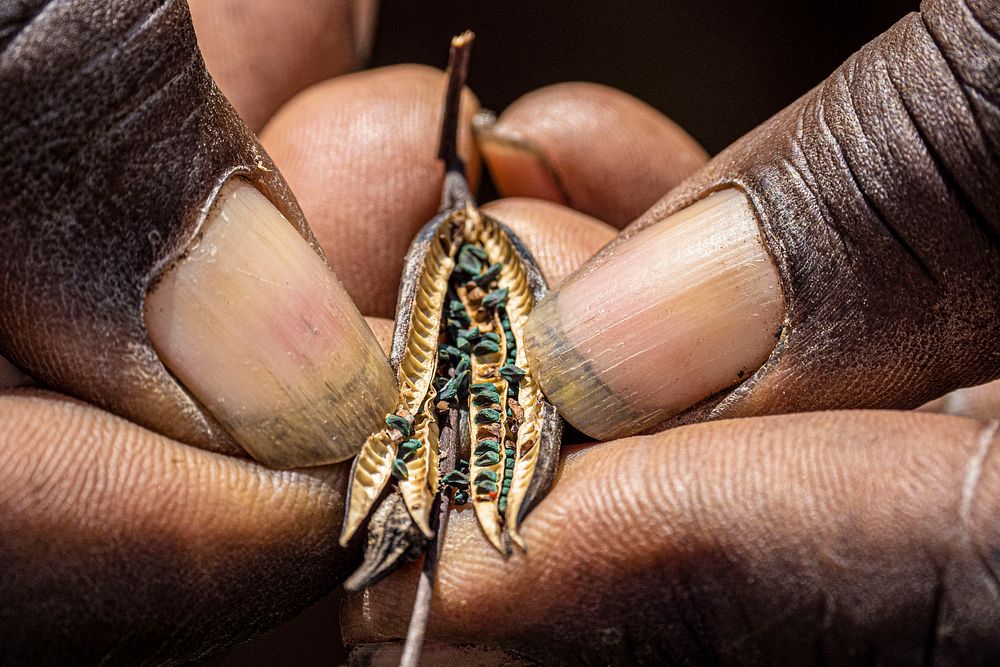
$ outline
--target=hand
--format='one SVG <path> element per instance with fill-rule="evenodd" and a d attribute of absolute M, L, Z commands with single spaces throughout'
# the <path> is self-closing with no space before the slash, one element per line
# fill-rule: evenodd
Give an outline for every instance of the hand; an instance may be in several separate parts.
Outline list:
<path fill-rule="evenodd" d="M 724 153 L 654 207 L 567 281 L 533 313 L 529 348 L 549 397 L 583 431 L 605 439 L 677 422 L 818 408 L 915 406 L 945 389 L 997 377 L 998 214 L 995 109 L 999 94 L 996 4 L 929 2 L 839 69 L 827 82 Z M 558 483 L 525 524 L 529 552 L 503 561 L 482 544 L 470 513 L 455 513 L 440 565 L 426 664 L 537 660 L 547 664 L 617 664 L 843 662 L 979 662 L 997 650 L 997 537 L 996 529 L 998 424 L 910 412 L 831 412 L 719 421 L 598 445 L 567 455 Z M 564 85 L 528 96 L 504 113 L 480 145 L 502 192 L 554 199 L 619 224 L 642 212 L 623 195 L 653 173 L 665 173 L 663 151 L 645 149 L 671 126 L 615 93 Z M 413 566 L 349 601 L 343 629 L 359 660 L 391 660 L 404 633 L 416 578 Z"/>
<path fill-rule="evenodd" d="M 6 507 L 16 519 L 7 528 L 18 566 L 2 589 L 19 619 L 4 625 L 33 640 L 31 649 L 57 652 L 89 645 L 95 656 L 188 656 L 253 633 L 328 589 L 350 565 L 351 555 L 337 552 L 333 545 L 341 514 L 342 466 L 315 472 L 276 473 L 247 462 L 201 451 L 154 435 L 94 410 L 49 397 L 7 397 L 0 432 L 10 440 Z M 433 211 L 440 169 L 432 161 L 440 79 L 428 75 L 425 84 L 414 69 L 398 69 L 355 75 L 317 87 L 285 108 L 262 135 L 265 146 L 282 168 L 345 286 L 366 314 L 389 314 L 395 289 L 393 268 L 414 229 Z M 538 204 L 509 202 L 495 205 L 526 237 L 536 233 L 535 249 L 543 255 L 543 267 L 552 279 L 575 265 L 611 237 L 607 228 L 574 212 L 550 206 L 545 218 L 566 220 L 557 228 L 529 225 Z M 539 507 L 535 537 L 542 556 L 546 534 L 563 535 L 546 517 L 559 516 L 560 507 L 576 507 L 592 498 L 586 487 L 611 474 L 596 455 L 607 449 L 611 467 L 632 460 L 638 469 L 658 470 L 650 452 L 664 456 L 673 449 L 639 441 L 607 444 L 580 458 L 580 477 L 571 477 L 572 461 L 551 498 Z M 979 471 L 992 435 L 973 422 L 945 419 L 945 427 L 914 423 L 920 434 L 942 444 L 913 465 L 940 464 L 941 470 L 978 471 L 970 478 L 956 473 L 953 478 L 974 481 L 968 521 L 975 527 L 980 507 L 988 518 L 990 506 L 978 496 L 991 484 L 990 467 Z M 615 611 L 610 606 L 585 614 L 565 614 L 566 624 L 541 625 L 538 633 L 500 621 L 496 637 L 478 634 L 474 638 L 547 656 L 540 643 L 563 647 L 553 637 L 593 636 L 593 627 Z M 233 373 L 224 386 L 257 380 L 251 373 L 240 375 L 240 362 L 263 342 L 253 337 L 231 353 L 219 342 L 203 352 L 195 348 L 205 334 L 197 328 L 174 357 L 156 348 L 174 375 L 183 364 L 193 376 L 182 380 L 189 390 L 202 366 L 185 359 L 208 360 Z M 703 439 L 708 452 L 728 451 L 735 434 L 725 430 L 750 421 L 661 434 L 658 439 Z M 789 454 L 788 468 L 775 466 L 772 457 L 782 460 L 781 450 L 762 452 L 758 466 L 740 467 L 748 476 L 767 464 L 778 476 L 802 468 L 802 490 L 819 488 L 810 460 L 800 464 Z M 870 460 L 844 461 L 844 488 L 865 487 L 864 466 L 884 465 L 893 448 L 879 438 Z M 901 533 L 912 527 L 916 543 L 940 540 L 932 510 L 946 511 L 928 499 Z M 785 438 L 807 437 L 824 427 L 807 422 L 771 423 L 758 442 L 773 443 Z M 629 552 L 639 576 L 630 582 L 636 589 L 649 580 L 660 593 L 665 587 L 646 551 L 637 547 Z M 636 517 L 620 523 L 623 530 L 646 531 L 649 549 L 670 553 L 670 542 L 647 532 L 662 523 Z M 716 503 L 678 494 L 679 508 L 725 521 L 729 515 Z M 386 613 L 377 634 L 362 624 L 348 622 L 349 638 L 355 641 L 393 635 L 393 617 Z M 69 507 L 50 492 L 32 506 L 25 501 L 42 480 L 51 480 L 68 497 L 85 499 Z M 763 509 L 787 505 L 789 512 L 802 512 L 798 493 L 786 500 L 762 486 Z M 929 494 L 941 480 L 921 481 L 916 474 L 899 476 L 900 488 Z M 67 611 L 63 625 L 31 606 L 55 600 Z M 598 572 L 599 582 L 588 591 L 591 601 L 622 578 Z M 652 647 L 666 635 L 655 625 L 639 626 L 647 639 L 632 644 Z M 618 467 L 641 494 L 655 495 L 653 483 Z M 566 573 L 541 599 L 558 600 L 571 580 Z M 870 560 L 873 569 L 857 568 L 861 586 L 887 570 Z M 833 415 L 833 441 L 849 442 L 856 432 L 842 427 Z M 400 190 L 372 191 L 371 182 L 393 183 L 418 175 Z M 403 573 L 372 593 L 375 602 L 407 578 Z M 51 259 L 52 266 L 38 271 L 41 280 L 57 281 L 61 267 Z M 479 537 L 458 519 L 451 540 Z M 37 642 L 52 626 L 62 628 L 62 643 Z M 910 578 L 900 577 L 901 587 L 918 598 L 924 590 Z M 651 516 L 674 517 L 675 507 L 651 504 Z M 663 134 L 671 149 L 690 141 L 679 132 Z M 217 438 L 197 443 L 221 451 L 231 426 Z M 717 553 L 738 555 L 739 531 Z M 458 624 L 438 636 L 457 640 L 468 633 Z M 849 544 L 866 556 L 868 543 L 851 532 Z M 525 576 L 542 562 L 534 553 L 521 564 Z M 720 466 L 719 479 L 735 477 L 737 462 Z M 387 241 L 400 247 L 377 247 L 385 229 L 400 230 Z M 176 506 L 163 506 L 164 489 L 178 490 Z M 753 497 L 756 488 L 734 485 L 735 498 Z M 684 475 L 684 466 L 670 462 L 668 482 Z M 63 467 L 67 450 L 81 452 L 70 471 Z M 959 561 L 958 574 L 973 578 L 981 572 Z M 880 432 L 878 422 L 858 425 L 858 434 Z M 482 572 L 505 565 L 484 554 Z M 474 581 L 451 592 L 483 594 Z M 427 129 L 426 134 L 400 135 L 399 126 Z M 442 610 L 454 599 L 443 578 Z M 988 545 L 993 536 L 972 530 L 972 538 Z M 52 547 L 52 533 L 67 535 L 62 547 Z M 704 541 L 713 531 L 692 530 L 689 534 Z M 837 451 L 837 444 L 821 450 L 817 442 L 816 456 Z M 737 458 L 746 448 L 737 442 L 730 455 Z M 213 394 L 207 390 L 198 402 L 210 405 Z M 650 609 L 648 593 L 635 610 Z M 777 584 L 760 590 L 785 595 Z M 198 257 L 178 269 L 199 268 Z M 259 404 L 269 405 L 275 396 L 264 393 Z M 25 616 L 46 625 L 25 627 Z M 732 510 L 745 521 L 751 518 L 737 506 Z M 95 616 L 110 620 L 94 630 Z M 581 242 L 564 241 L 571 229 Z M 526 590 L 514 583 L 514 600 Z M 708 470 L 689 468 L 703 479 Z M 165 320 L 172 327 L 181 317 L 172 316 Z M 837 646 L 853 646 L 850 635 Z M 259 267 L 234 263 L 234 270 Z M 573 246 L 561 254 L 556 243 Z M 656 196 L 673 186 L 665 181 Z M 862 509 L 869 497 L 858 493 Z M 719 598 L 703 594 L 704 604 Z M 975 433 L 975 447 L 964 442 Z M 780 545 L 795 545 L 792 535 Z M 631 446 L 637 453 L 621 457 Z M 762 634 L 764 646 L 773 635 Z M 641 211 L 651 200 L 634 206 Z"/>

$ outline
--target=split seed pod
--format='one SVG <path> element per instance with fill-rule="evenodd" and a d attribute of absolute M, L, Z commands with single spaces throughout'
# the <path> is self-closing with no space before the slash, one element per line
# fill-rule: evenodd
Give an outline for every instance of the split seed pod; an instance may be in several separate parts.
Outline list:
<path fill-rule="evenodd" d="M 562 422 L 536 382 L 522 344 L 526 318 L 548 287 L 530 252 L 510 229 L 476 209 L 464 178 L 464 167 L 456 152 L 457 119 L 471 33 L 453 39 L 442 129 L 440 157 L 446 162 L 446 174 L 442 210 L 415 236 L 405 261 L 390 359 L 398 378 L 399 394 L 395 412 L 387 416 L 383 428 L 369 436 L 354 462 L 341 543 L 345 545 L 371 512 L 363 566 L 344 584 L 350 591 L 365 588 L 439 541 L 450 504 L 472 503 L 485 537 L 503 554 L 510 554 L 510 542 L 526 548 L 518 529 L 526 514 L 550 487 L 558 459 Z"/>

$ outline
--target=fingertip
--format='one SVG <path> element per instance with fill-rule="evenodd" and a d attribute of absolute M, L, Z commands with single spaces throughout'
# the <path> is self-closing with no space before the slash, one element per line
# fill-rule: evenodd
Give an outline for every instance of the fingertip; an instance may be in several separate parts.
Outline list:
<path fill-rule="evenodd" d="M 618 227 L 625 226 L 707 161 L 707 154 L 690 135 L 658 111 L 622 91 L 591 83 L 563 83 L 539 89 L 515 101 L 495 122 L 479 122 L 476 135 L 497 187 L 504 196 L 538 197 L 565 204 Z"/>
<path fill-rule="evenodd" d="M 315 85 L 286 104 L 261 133 L 261 141 L 282 172 L 297 197 L 309 223 L 345 288 L 365 315 L 393 317 L 404 255 L 413 236 L 438 210 L 444 170 L 436 155 L 446 78 L 440 70 L 420 65 L 399 65 L 352 74 Z M 469 182 L 474 190 L 479 180 L 478 151 L 471 137 L 471 123 L 479 105 L 475 96 L 466 90 L 459 132 L 459 151 L 466 162 Z"/>
<path fill-rule="evenodd" d="M 518 197 L 497 200 L 484 205 L 482 210 L 513 230 L 531 251 L 548 282 L 550 288 L 554 288 L 602 247 L 612 240 L 617 233 L 616 229 L 590 216 L 562 205 L 545 200 Z"/>

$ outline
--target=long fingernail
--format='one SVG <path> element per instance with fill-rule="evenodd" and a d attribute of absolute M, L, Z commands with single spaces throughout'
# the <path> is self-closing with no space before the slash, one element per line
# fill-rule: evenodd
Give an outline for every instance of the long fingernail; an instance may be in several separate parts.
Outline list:
<path fill-rule="evenodd" d="M 532 312 L 526 331 L 526 349 L 546 394 L 569 422 L 591 437 L 606 439 L 631 435 L 677 414 L 696 403 L 748 378 L 769 357 L 786 310 L 777 269 L 765 246 L 753 211 L 744 193 L 731 189 L 715 193 L 618 245 L 594 265 L 582 268 Z"/>
<path fill-rule="evenodd" d="M 146 321 L 150 338 L 162 360 L 178 379 L 254 458 L 273 467 L 305 466 L 340 461 L 353 456 L 393 405 L 396 389 L 389 365 L 374 336 L 326 263 L 262 194 L 244 182 L 235 179 L 222 188 L 200 235 L 184 257 L 166 272 L 147 296 Z"/>
<path fill-rule="evenodd" d="M 481 152 L 489 168 L 490 174 L 499 192 L 505 196 L 531 197 L 566 204 L 567 198 L 558 181 L 555 171 L 542 152 L 522 137 L 506 133 L 496 127 L 496 117 L 490 112 L 482 111 L 474 119 L 475 136 Z"/>

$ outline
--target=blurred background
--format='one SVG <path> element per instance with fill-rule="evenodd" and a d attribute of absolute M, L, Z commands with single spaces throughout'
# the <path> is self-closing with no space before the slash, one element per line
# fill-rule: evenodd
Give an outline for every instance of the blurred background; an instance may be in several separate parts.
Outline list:
<path fill-rule="evenodd" d="M 371 65 L 418 62 L 444 68 L 449 38 L 467 28 L 477 32 L 468 82 L 486 108 L 499 112 L 522 94 L 544 85 L 567 81 L 590 81 L 619 88 L 649 103 L 681 125 L 714 154 L 813 87 L 856 50 L 920 4 L 911 0 L 840 0 L 836 2 L 653 0 L 602 1 L 558 0 L 424 0 L 417 2 L 390 0 L 382 4 Z"/>
<path fill-rule="evenodd" d="M 713 155 L 816 85 L 852 53 L 920 4 L 909 0 L 842 0 L 838 2 L 734 1 L 631 0 L 619 2 L 583 2 L 579 0 L 421 0 L 390 0 L 382 2 L 371 62 L 372 66 L 417 62 L 444 68 L 450 37 L 468 28 L 477 33 L 468 82 L 486 108 L 499 112 L 519 96 L 541 86 L 564 81 L 592 81 L 622 89 L 654 106 L 688 131 Z M 335 593 L 268 635 L 207 663 L 215 665 L 286 665 L 339 664 L 344 658 L 337 619 L 339 600 Z"/>

